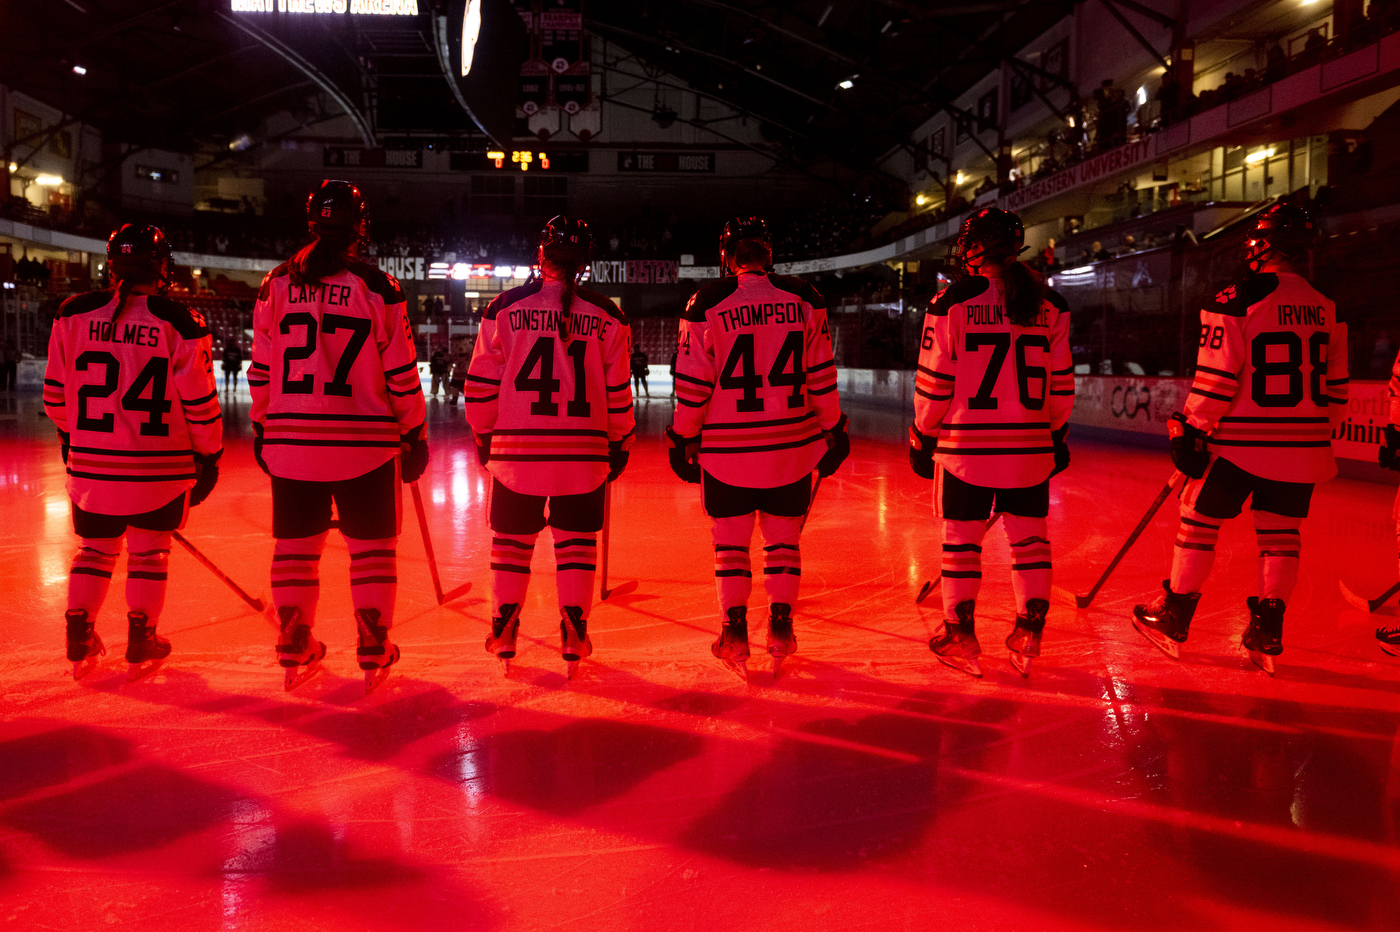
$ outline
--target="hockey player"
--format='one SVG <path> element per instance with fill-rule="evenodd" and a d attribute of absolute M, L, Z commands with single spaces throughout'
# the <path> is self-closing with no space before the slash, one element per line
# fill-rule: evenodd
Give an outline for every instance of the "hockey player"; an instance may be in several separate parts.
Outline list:
<path fill-rule="evenodd" d="M 357 259 L 357 247 L 368 237 L 368 208 L 359 190 L 348 182 L 327 180 L 307 200 L 307 219 L 314 241 L 264 277 L 254 312 L 254 338 L 249 380 L 257 462 L 271 478 L 274 546 L 271 589 L 281 638 L 276 648 L 290 691 L 315 674 L 327 649 L 311 635 L 319 593 L 319 562 L 331 523 L 333 501 L 350 554 L 350 587 L 358 633 L 357 657 L 369 692 L 377 686 L 400 656 L 399 648 L 389 640 L 396 595 L 396 544 L 401 522 L 401 482 L 416 482 L 428 465 L 424 403 L 405 297 L 396 279 Z"/>
<path fill-rule="evenodd" d="M 493 620 L 485 645 L 510 670 L 537 536 L 548 523 L 553 536 L 563 658 L 572 679 L 580 660 L 593 652 L 586 627 L 593 600 L 597 533 L 603 526 L 605 483 L 616 480 L 626 466 L 634 439 L 634 416 L 629 377 L 630 330 L 624 315 L 609 298 L 576 286 L 591 254 L 587 224 L 558 215 L 543 228 L 537 253 L 542 277 L 499 295 L 484 312 L 465 386 L 466 416 L 477 440 L 479 461 L 493 474 L 490 511 Z"/>
<path fill-rule="evenodd" d="M 993 512 L 1002 514 L 1012 555 L 1012 582 L 1018 611 L 1007 642 L 1012 665 L 1025 677 L 1040 651 L 1050 594 L 1052 568 L 1047 526 L 1050 478 L 1070 464 L 1066 436 L 1074 398 L 1069 311 L 1063 299 L 1017 259 L 1024 248 L 1024 228 L 1015 213 L 985 207 L 965 219 L 952 253 L 963 274 L 938 296 L 925 318 L 916 382 L 915 421 L 910 432 L 912 469 L 923 478 L 934 479 L 934 513 L 945 520 L 942 553 L 944 623 L 929 645 L 942 663 L 981 677 L 980 646 L 975 633 L 975 602 L 980 589 L 982 540 Z"/>
<path fill-rule="evenodd" d="M 756 216 L 729 220 L 720 237 L 721 261 L 727 277 L 701 287 L 690 300 L 680 322 L 676 373 L 677 399 L 669 455 L 672 468 L 683 481 L 702 484 L 702 506 L 712 520 L 716 580 L 723 625 L 711 653 L 745 679 L 749 654 L 747 608 L 752 576 L 750 546 L 756 515 L 764 541 L 764 581 L 770 603 L 767 648 L 776 678 L 784 659 L 797 649 L 791 612 L 798 594 L 801 568 L 799 538 L 813 497 L 811 471 L 829 477 L 850 452 L 845 415 L 840 411 L 825 300 L 808 282 L 769 273 L 773 249 L 765 222 Z"/>
<path fill-rule="evenodd" d="M 1337 471 L 1329 437 L 1348 400 L 1347 327 L 1338 321 L 1333 303 L 1314 289 L 1302 274 L 1316 231 L 1303 207 L 1279 202 L 1262 213 L 1244 244 L 1242 277 L 1202 310 L 1197 367 L 1184 412 L 1174 415 L 1169 425 L 1172 461 L 1188 479 L 1182 494 L 1181 521 L 1170 574 L 1160 601 L 1134 608 L 1134 627 L 1170 657 L 1177 658 L 1211 568 L 1221 524 L 1239 514 L 1246 499 L 1250 499 L 1259 548 L 1258 595 L 1247 598 L 1249 620 L 1241 641 L 1254 663 L 1272 675 L 1275 657 L 1281 653 L 1285 606 L 1297 580 L 1301 521 L 1307 516 L 1314 484 L 1332 478 Z"/>
<path fill-rule="evenodd" d="M 212 336 L 201 315 L 163 296 L 170 283 L 172 252 L 163 234 L 155 227 L 126 224 L 110 236 L 107 252 L 113 289 L 74 296 L 63 303 L 50 335 L 43 404 L 58 431 L 67 470 L 74 529 L 83 542 L 70 567 L 66 647 L 75 680 L 90 672 L 106 649 L 94 628 L 124 537 L 127 542 L 128 664 L 132 680 L 151 671 L 171 653 L 171 642 L 155 633 L 165 598 L 171 533 L 183 526 L 190 506 L 203 502 L 215 485 L 222 448 L 222 423 L 212 365 Z"/>
<path fill-rule="evenodd" d="M 1383 440 L 1379 452 L 1379 466 L 1395 471 L 1400 471 L 1400 356 L 1396 358 L 1388 387 L 1389 407 L 1389 421 L 1384 430 Z M 1382 625 L 1376 629 L 1376 637 L 1383 651 L 1400 657 L 1400 624 L 1388 627 Z M 1396 525 L 1397 543 L 1400 546 L 1400 493 L 1398 493 L 1392 515 Z"/>

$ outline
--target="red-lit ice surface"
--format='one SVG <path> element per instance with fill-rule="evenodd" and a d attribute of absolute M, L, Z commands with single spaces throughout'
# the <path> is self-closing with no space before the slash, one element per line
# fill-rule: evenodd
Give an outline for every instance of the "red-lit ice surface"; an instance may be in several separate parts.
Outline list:
<path fill-rule="evenodd" d="M 404 509 L 394 674 L 368 699 L 358 670 L 344 546 L 332 535 L 316 634 L 330 645 L 323 675 L 286 694 L 272 627 L 181 549 L 172 554 L 169 601 L 160 627 L 175 649 L 158 673 L 126 682 L 121 565 L 98 625 L 109 655 L 77 684 L 64 657 L 64 588 L 73 547 L 56 446 L 29 395 L 0 419 L 0 592 L 0 926 L 6 929 L 473 930 L 598 929 L 924 930 L 933 929 L 1394 929 L 1400 926 L 1400 666 L 1374 643 L 1376 619 L 1343 604 L 1336 578 L 1379 593 L 1395 580 L 1390 488 L 1338 480 L 1317 490 L 1275 680 L 1254 669 L 1239 649 L 1257 553 L 1247 517 L 1229 524 L 1181 661 L 1169 660 L 1131 628 L 1131 605 L 1159 591 L 1177 523 L 1171 501 L 1087 612 L 1058 594 L 1029 680 L 1010 667 L 1003 642 L 1013 621 L 1006 536 L 990 532 L 978 619 L 983 680 L 941 666 L 926 646 L 941 615 L 941 589 L 916 609 L 913 596 L 939 570 L 938 523 L 930 517 L 930 488 L 907 470 L 901 417 L 856 409 L 852 460 L 823 484 L 803 540 L 803 597 L 795 608 L 798 648 L 775 683 L 763 647 L 766 612 L 757 571 L 747 686 L 710 655 L 718 627 L 709 532 L 694 488 L 672 479 L 658 434 L 671 415 L 667 398 L 639 402 L 642 440 L 613 496 L 610 585 L 621 589 L 589 619 L 595 651 L 566 682 L 547 534 L 542 537 L 510 676 L 483 647 L 490 614 L 485 485 L 456 410 L 431 402 L 433 459 L 423 485 L 445 589 L 473 581 L 466 598 L 437 607 L 411 507 Z M 1164 454 L 1076 442 L 1073 468 L 1056 481 L 1051 526 L 1059 586 L 1086 591 L 1170 472 Z M 267 481 L 250 458 L 246 397 L 227 407 L 230 438 L 219 489 L 190 518 L 186 536 L 246 589 L 266 595 L 271 542 Z"/>

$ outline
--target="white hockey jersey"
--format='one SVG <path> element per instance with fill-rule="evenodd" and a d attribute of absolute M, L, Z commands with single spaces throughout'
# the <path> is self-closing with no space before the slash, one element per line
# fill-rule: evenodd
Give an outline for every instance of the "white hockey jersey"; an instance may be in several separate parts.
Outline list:
<path fill-rule="evenodd" d="M 112 290 L 77 295 L 64 302 L 52 328 L 44 386 L 44 407 L 57 429 L 70 435 L 68 492 L 81 509 L 95 514 L 134 515 L 160 508 L 193 486 L 196 478 L 193 454 L 210 455 L 222 450 L 222 422 L 212 364 L 212 338 L 203 317 L 196 312 L 162 296 L 131 295 L 114 325 L 117 296 Z"/>
<path fill-rule="evenodd" d="M 285 263 L 265 276 L 254 311 L 254 338 L 248 379 L 252 400 L 251 417 L 264 431 L 263 457 L 272 473 L 279 477 L 312 481 L 336 481 L 357 477 L 377 468 L 400 453 L 401 436 L 424 424 L 426 413 L 405 297 L 396 280 L 373 266 L 357 262 L 318 285 L 293 285 Z"/>
<path fill-rule="evenodd" d="M 610 298 L 578 288 L 570 307 L 569 338 L 560 339 L 559 321 L 565 284 L 539 280 L 500 294 L 485 310 L 464 387 L 467 420 L 475 433 L 492 435 L 489 469 L 509 490 L 528 495 L 566 495 L 590 492 L 602 485 L 609 471 L 609 442 L 623 440 L 633 433 L 635 425 L 629 370 L 630 330 L 626 319 Z"/>
<path fill-rule="evenodd" d="M 1337 470 L 1331 443 L 1331 431 L 1344 415 L 1349 393 L 1346 325 L 1337 320 L 1334 305 L 1298 274 L 1254 274 L 1220 292 L 1212 305 L 1202 310 L 1196 373 L 1184 411 L 1190 424 L 1208 433 L 1212 451 L 1258 477 L 1291 482 L 1318 482 L 1334 477 Z"/>
<path fill-rule="evenodd" d="M 700 467 L 723 483 L 748 488 L 772 488 L 793 483 L 812 471 L 827 449 L 822 432 L 833 428 L 841 417 L 825 301 L 812 285 L 799 278 L 746 271 L 702 286 L 690 300 L 680 322 L 676 369 L 677 404 L 673 430 L 685 437 L 700 436 Z"/>
<path fill-rule="evenodd" d="M 1061 295 L 1048 289 L 1037 319 L 1027 327 L 1012 323 L 1005 313 L 1002 281 L 971 275 L 940 292 L 925 316 L 915 388 L 915 424 L 922 434 L 937 437 L 936 461 L 966 483 L 989 488 L 1025 488 L 1044 482 L 1054 467 L 1052 432 L 1067 423 L 1074 403 L 1073 365 L 1069 340 L 1070 315 Z"/>

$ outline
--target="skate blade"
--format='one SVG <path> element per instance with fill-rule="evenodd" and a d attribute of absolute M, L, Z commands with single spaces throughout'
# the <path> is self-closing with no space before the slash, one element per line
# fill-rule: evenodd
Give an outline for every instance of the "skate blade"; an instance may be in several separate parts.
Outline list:
<path fill-rule="evenodd" d="M 580 659 L 566 660 L 566 678 L 571 681 L 575 678 L 578 672 L 580 661 Z"/>
<path fill-rule="evenodd" d="M 286 668 L 284 682 L 284 691 L 291 692 L 317 675 L 321 668 L 321 664 L 318 660 L 308 664 Z"/>
<path fill-rule="evenodd" d="M 501 665 L 503 675 L 509 676 L 511 665 L 511 657 L 505 657 L 498 655 L 498 659 Z"/>
<path fill-rule="evenodd" d="M 1383 651 L 1384 652 L 1390 655 L 1400 657 L 1400 645 L 1392 645 L 1387 643 L 1381 642 L 1380 646 Z"/>
<path fill-rule="evenodd" d="M 1024 678 L 1029 678 L 1032 662 L 1032 658 L 1022 654 L 1012 651 L 1009 656 L 1010 663 L 1020 674 Z"/>
<path fill-rule="evenodd" d="M 385 666 L 378 668 L 364 671 L 365 683 L 365 695 L 367 696 L 373 693 L 389 676 L 392 666 Z"/>
<path fill-rule="evenodd" d="M 725 659 L 721 661 L 726 668 L 747 683 L 748 679 L 747 660 L 733 660 Z"/>
<path fill-rule="evenodd" d="M 946 657 L 934 654 L 940 662 L 950 667 L 978 678 L 984 675 L 977 658 L 962 658 Z"/>
<path fill-rule="evenodd" d="M 1140 632 L 1148 641 L 1168 656 L 1175 660 L 1180 660 L 1180 644 L 1152 629 L 1141 624 L 1134 618 L 1133 622 L 1134 628 Z"/>
<path fill-rule="evenodd" d="M 154 673 L 161 667 L 164 662 L 165 658 L 129 664 L 127 682 L 133 682 L 142 679 Z"/>
<path fill-rule="evenodd" d="M 772 655 L 773 664 L 772 671 L 774 681 L 780 677 L 783 665 L 787 655 Z"/>
<path fill-rule="evenodd" d="M 1250 650 L 1247 652 L 1251 661 L 1258 667 L 1271 677 L 1275 676 L 1275 665 L 1273 656 Z"/>
<path fill-rule="evenodd" d="M 98 666 L 99 661 L 97 655 L 93 655 L 83 660 L 74 662 L 72 666 L 73 679 L 76 681 L 80 680 L 87 675 Z"/>

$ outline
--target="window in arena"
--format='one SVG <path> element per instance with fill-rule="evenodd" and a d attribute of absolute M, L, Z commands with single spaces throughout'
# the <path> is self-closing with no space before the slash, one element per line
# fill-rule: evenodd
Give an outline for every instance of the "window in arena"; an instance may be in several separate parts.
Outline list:
<path fill-rule="evenodd" d="M 515 194 L 516 176 L 511 174 L 501 175 L 472 175 L 470 213 L 474 215 L 490 215 L 494 216 L 511 215 L 515 214 Z"/>
<path fill-rule="evenodd" d="M 524 186 L 523 212 L 526 216 L 545 218 L 567 213 L 567 176 L 531 175 L 523 178 Z"/>

